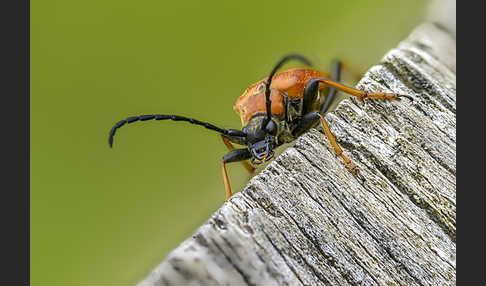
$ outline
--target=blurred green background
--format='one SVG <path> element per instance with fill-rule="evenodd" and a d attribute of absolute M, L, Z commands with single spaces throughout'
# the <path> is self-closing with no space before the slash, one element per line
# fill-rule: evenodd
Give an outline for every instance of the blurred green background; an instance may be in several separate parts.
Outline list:
<path fill-rule="evenodd" d="M 153 121 L 139 122 L 119 128 L 113 150 L 107 144 L 108 131 L 114 123 L 129 116 L 156 113 L 186 115 L 223 127 L 240 128 L 240 120 L 231 106 L 249 85 L 265 77 L 279 58 L 290 51 L 307 55 L 322 71 L 328 71 L 331 59 L 340 58 L 361 72 L 365 71 L 408 34 L 422 19 L 428 2 L 419 0 L 313 1 L 142 1 L 113 0 L 62 1 L 31 1 L 31 104 L 31 285 L 134 285 L 164 258 L 168 252 L 189 236 L 224 202 L 224 192 L 220 172 L 221 157 L 228 151 L 216 133 L 185 123 Z M 240 191 L 249 177 L 240 164 L 230 164 L 228 170 L 234 192 Z"/>

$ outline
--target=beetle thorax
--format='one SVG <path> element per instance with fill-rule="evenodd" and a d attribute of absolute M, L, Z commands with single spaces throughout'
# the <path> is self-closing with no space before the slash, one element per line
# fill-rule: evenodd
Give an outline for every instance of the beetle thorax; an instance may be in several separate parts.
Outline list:
<path fill-rule="evenodd" d="M 266 104 L 264 88 L 265 84 L 262 80 L 251 87 L 235 102 L 234 107 L 235 111 L 240 115 L 242 125 L 245 126 L 249 123 L 250 118 L 260 113 L 265 113 L 266 109 Z M 284 110 L 283 101 L 283 96 L 280 91 L 276 89 L 272 89 L 270 94 L 271 104 L 271 110 L 272 114 L 278 115 L 282 114 Z"/>

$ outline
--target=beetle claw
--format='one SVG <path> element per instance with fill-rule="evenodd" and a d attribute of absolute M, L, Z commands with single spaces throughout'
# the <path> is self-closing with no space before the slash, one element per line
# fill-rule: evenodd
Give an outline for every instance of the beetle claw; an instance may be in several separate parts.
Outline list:
<path fill-rule="evenodd" d="M 415 103 L 414 102 L 414 101 L 413 97 L 412 97 L 408 95 L 397 95 L 398 98 L 403 97 L 404 97 L 410 100 L 411 104 Z"/>

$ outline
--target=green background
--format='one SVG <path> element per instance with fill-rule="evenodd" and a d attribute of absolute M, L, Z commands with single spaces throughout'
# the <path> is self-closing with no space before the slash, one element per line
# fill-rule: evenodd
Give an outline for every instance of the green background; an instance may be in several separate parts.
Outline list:
<path fill-rule="evenodd" d="M 328 71 L 331 59 L 340 58 L 361 72 L 380 60 L 384 53 L 402 40 L 423 17 L 427 2 L 419 0 L 315 1 L 143 1 L 112 0 L 62 1 L 31 1 L 31 99 L 31 166 L 31 285 L 133 285 L 143 277 L 175 247 L 192 233 L 223 203 L 224 193 L 220 170 L 221 158 L 227 151 L 218 134 L 190 124 L 167 121 L 138 122 L 118 129 L 113 150 L 108 147 L 107 136 L 112 124 L 129 116 L 156 113 L 186 115 L 226 128 L 240 128 L 240 122 L 232 107 L 235 100 L 253 83 L 265 77 L 279 58 L 290 51 L 307 55 L 322 71 Z M 228 171 L 234 192 L 240 191 L 249 177 L 240 164 L 229 164 Z"/>

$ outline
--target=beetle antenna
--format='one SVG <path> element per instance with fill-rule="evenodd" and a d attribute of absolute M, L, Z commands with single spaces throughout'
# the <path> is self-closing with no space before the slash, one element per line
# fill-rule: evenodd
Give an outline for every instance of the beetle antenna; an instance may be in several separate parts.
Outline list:
<path fill-rule="evenodd" d="M 271 94 L 270 88 L 271 82 L 273 77 L 279 68 L 286 62 L 291 59 L 295 59 L 299 60 L 305 64 L 309 66 L 311 66 L 312 65 L 310 61 L 306 58 L 303 56 L 299 54 L 290 54 L 285 56 L 274 66 L 266 82 L 265 96 L 266 100 L 266 116 L 263 122 L 262 127 L 263 128 L 265 128 L 266 124 L 267 124 L 271 117 L 271 107 L 270 92 Z"/>
<path fill-rule="evenodd" d="M 108 141 L 110 148 L 113 144 L 113 138 L 115 134 L 117 129 L 121 127 L 127 123 L 131 123 L 141 120 L 139 121 L 154 120 L 152 119 L 159 120 L 163 120 L 184 121 L 188 122 L 192 124 L 199 125 L 211 130 L 218 132 L 224 135 L 243 137 L 247 137 L 245 133 L 239 130 L 231 129 L 222 129 L 211 124 L 194 119 L 176 115 L 164 115 L 159 114 L 155 115 L 143 115 L 139 116 L 129 117 L 116 123 L 110 131 Z"/>

